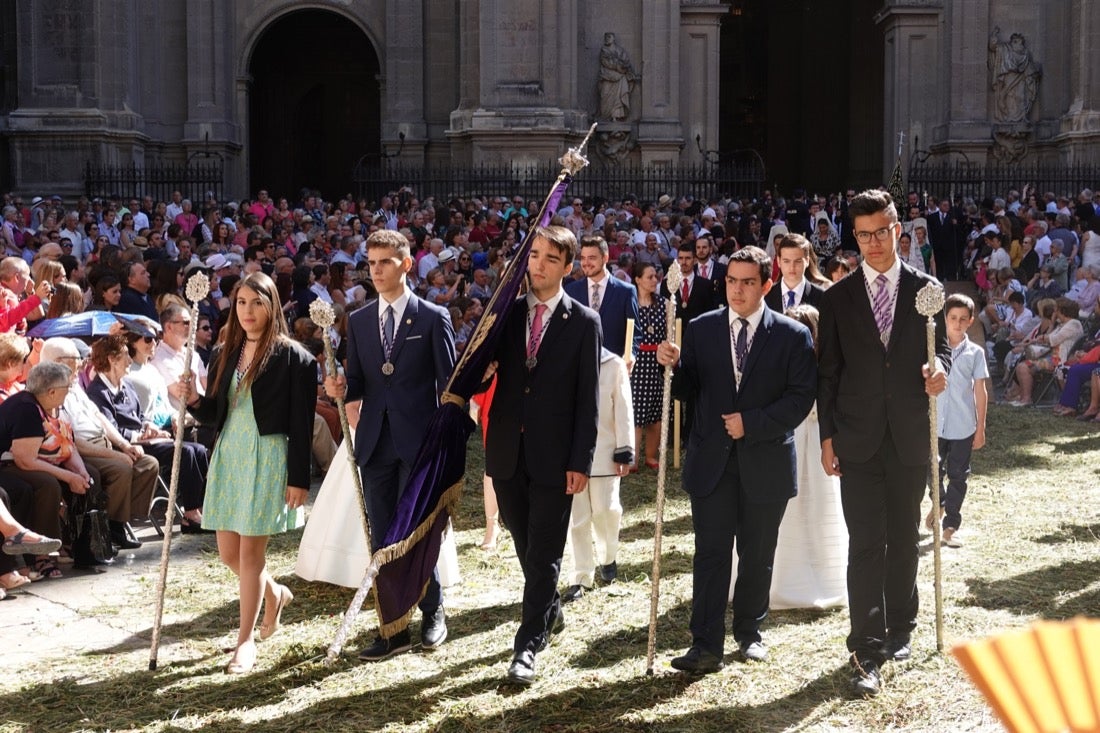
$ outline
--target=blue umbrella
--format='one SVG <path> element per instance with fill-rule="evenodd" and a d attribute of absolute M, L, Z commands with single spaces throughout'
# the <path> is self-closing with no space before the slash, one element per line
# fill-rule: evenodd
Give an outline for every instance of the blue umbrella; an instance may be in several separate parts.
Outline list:
<path fill-rule="evenodd" d="M 68 315 L 57 318 L 44 320 L 35 326 L 28 332 L 28 336 L 35 338 L 70 337 L 90 337 L 106 335 L 115 324 L 122 323 L 126 329 L 143 334 L 153 335 L 160 331 L 160 325 L 145 316 L 126 314 L 118 314 L 106 311 L 88 311 L 80 313 Z"/>

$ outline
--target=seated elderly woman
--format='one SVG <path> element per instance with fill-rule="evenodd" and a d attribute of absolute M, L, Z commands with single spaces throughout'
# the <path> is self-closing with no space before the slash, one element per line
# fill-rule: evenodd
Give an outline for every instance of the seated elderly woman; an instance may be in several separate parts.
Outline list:
<path fill-rule="evenodd" d="M 1090 388 L 1090 401 L 1088 407 L 1076 420 L 1096 423 L 1100 423 L 1100 365 L 1092 370 L 1089 380 Z"/>
<path fill-rule="evenodd" d="M 1072 296 L 1079 306 L 1081 318 L 1085 318 L 1098 312 L 1098 301 L 1100 301 L 1100 265 L 1089 264 L 1078 268 L 1077 273 L 1083 284 L 1080 281 Z"/>
<path fill-rule="evenodd" d="M 67 366 L 54 362 L 44 362 L 33 367 L 28 373 L 25 391 L 14 394 L 0 405 L 0 483 L 11 477 L 29 483 L 34 493 L 35 519 L 28 524 L 35 532 L 53 537 L 62 536 L 58 508 L 63 497 L 71 515 L 106 509 L 106 498 L 96 471 L 85 465 L 75 448 L 72 427 L 60 409 L 71 384 L 72 372 Z M 96 556 L 90 543 L 90 533 L 74 528 L 73 558 L 75 567 L 86 568 L 109 564 L 105 558 Z M 52 558 L 40 557 L 35 564 L 35 571 L 45 578 L 61 577 L 60 571 Z"/>
<path fill-rule="evenodd" d="M 160 428 L 142 412 L 138 396 L 134 388 L 125 378 L 129 372 L 132 361 L 128 348 L 127 337 L 123 334 L 113 334 L 101 338 L 92 345 L 91 362 L 98 375 L 88 386 L 87 391 L 89 397 L 126 440 L 141 447 L 160 462 L 162 474 L 172 466 L 174 446 L 171 433 Z M 181 530 L 186 533 L 201 532 L 201 508 L 203 503 L 209 459 L 205 445 L 183 440 L 179 473 L 179 501 L 186 513 L 181 519 Z"/>
<path fill-rule="evenodd" d="M 1032 391 L 1036 372 L 1051 372 L 1058 366 L 1065 363 L 1072 353 L 1074 347 L 1084 334 L 1081 322 L 1077 319 L 1079 312 L 1077 302 L 1063 296 L 1056 301 L 1054 321 L 1055 326 L 1050 333 L 1035 340 L 1033 347 L 1049 347 L 1048 353 L 1027 358 L 1016 365 L 1014 372 L 1018 388 L 1015 392 L 1015 397 L 1010 404 L 1017 407 L 1030 405 L 1032 400 Z"/>

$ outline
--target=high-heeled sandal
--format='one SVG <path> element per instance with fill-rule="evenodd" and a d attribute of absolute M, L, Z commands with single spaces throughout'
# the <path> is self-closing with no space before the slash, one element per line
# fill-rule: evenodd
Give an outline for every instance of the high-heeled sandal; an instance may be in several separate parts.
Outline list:
<path fill-rule="evenodd" d="M 274 634 L 279 629 L 281 620 L 281 614 L 284 609 L 294 598 L 294 596 L 290 589 L 284 585 L 279 585 L 277 598 L 275 607 L 273 611 L 274 615 L 274 621 L 270 624 L 262 624 L 260 630 L 259 639 L 265 640 Z"/>

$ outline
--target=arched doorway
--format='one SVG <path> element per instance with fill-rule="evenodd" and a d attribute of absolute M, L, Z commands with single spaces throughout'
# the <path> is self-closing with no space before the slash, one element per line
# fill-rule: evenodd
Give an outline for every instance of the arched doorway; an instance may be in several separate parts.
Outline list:
<path fill-rule="evenodd" d="M 252 193 L 263 187 L 274 197 L 283 196 L 294 202 L 303 186 L 320 190 L 324 197 L 333 199 L 351 191 L 351 170 L 361 155 L 380 153 L 380 118 L 379 59 L 368 37 L 347 18 L 328 11 L 310 10 L 290 12 L 272 23 L 258 40 L 249 63 L 252 84 L 249 99 L 250 180 Z"/>

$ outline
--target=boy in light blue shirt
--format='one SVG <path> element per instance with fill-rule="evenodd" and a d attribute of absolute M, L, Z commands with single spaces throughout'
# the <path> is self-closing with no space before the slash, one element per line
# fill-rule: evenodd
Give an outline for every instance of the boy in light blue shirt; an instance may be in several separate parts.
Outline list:
<path fill-rule="evenodd" d="M 987 385 L 989 375 L 985 351 L 968 339 L 967 332 L 974 320 L 975 304 L 968 296 L 953 293 L 945 301 L 945 316 L 947 338 L 952 350 L 952 367 L 947 380 L 947 388 L 937 399 L 941 513 L 943 523 L 942 542 L 949 547 L 960 547 L 962 542 L 955 536 L 961 524 L 961 507 L 967 491 L 967 482 L 971 469 L 971 453 L 986 444 L 985 429 L 988 398 Z M 925 522 L 930 530 L 935 517 L 931 512 Z"/>

